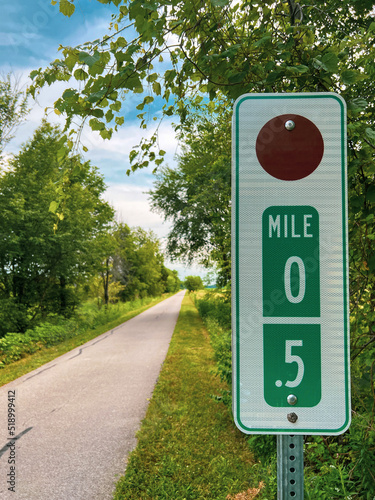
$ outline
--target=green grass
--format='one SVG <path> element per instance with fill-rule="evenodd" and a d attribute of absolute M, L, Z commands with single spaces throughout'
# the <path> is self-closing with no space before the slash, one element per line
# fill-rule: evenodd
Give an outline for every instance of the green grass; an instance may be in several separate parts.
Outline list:
<path fill-rule="evenodd" d="M 7 365 L 2 365 L 0 369 L 0 386 L 8 383 L 23 375 L 28 373 L 61 355 L 81 345 L 114 328 L 124 322 L 143 312 L 149 308 L 166 299 L 170 295 L 166 295 L 154 299 L 150 299 L 150 302 L 139 307 L 139 303 L 135 302 L 133 305 L 134 309 L 131 309 L 132 303 L 126 303 L 124 308 L 125 312 L 108 322 L 100 325 L 95 328 L 87 330 L 52 347 L 47 348 L 43 348 L 32 354 L 26 356 L 19 360 Z"/>
<path fill-rule="evenodd" d="M 256 488 L 260 482 L 258 465 L 254 461 L 246 441 L 241 433 L 234 427 L 230 413 L 226 406 L 215 401 L 213 396 L 222 392 L 225 387 L 218 377 L 210 340 L 196 309 L 188 295 L 186 294 L 168 353 L 145 418 L 137 435 L 139 444 L 131 454 L 125 475 L 120 479 L 114 496 L 115 500 L 194 500 L 225 500 L 229 494 L 234 498 L 237 493 L 248 491 L 237 498 L 252 500 L 256 491 L 249 488 Z"/>

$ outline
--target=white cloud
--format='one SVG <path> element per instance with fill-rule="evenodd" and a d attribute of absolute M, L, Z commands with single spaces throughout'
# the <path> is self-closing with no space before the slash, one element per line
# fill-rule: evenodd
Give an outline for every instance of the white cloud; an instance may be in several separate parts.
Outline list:
<path fill-rule="evenodd" d="M 144 229 L 151 230 L 156 233 L 159 238 L 165 238 L 170 229 L 170 224 L 164 222 L 163 218 L 159 215 L 151 211 L 148 199 L 148 194 L 146 188 L 132 185 L 133 184 L 109 184 L 107 189 L 104 195 L 104 199 L 110 203 L 116 210 L 118 219 L 132 227 L 136 226 L 140 226 Z"/>

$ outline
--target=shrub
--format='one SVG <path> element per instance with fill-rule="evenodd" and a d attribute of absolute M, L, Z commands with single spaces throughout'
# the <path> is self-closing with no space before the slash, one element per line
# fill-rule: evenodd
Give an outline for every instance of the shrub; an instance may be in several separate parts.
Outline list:
<path fill-rule="evenodd" d="M 9 364 L 37 351 L 44 347 L 51 347 L 76 336 L 84 332 L 107 324 L 119 319 L 128 312 L 139 308 L 151 302 L 154 298 L 148 297 L 143 299 L 138 299 L 130 302 L 120 303 L 104 308 L 98 310 L 97 306 L 93 303 L 87 303 L 76 313 L 75 317 L 69 319 L 56 315 L 51 315 L 47 321 L 23 333 L 8 333 L 0 339 L 0 366 Z"/>

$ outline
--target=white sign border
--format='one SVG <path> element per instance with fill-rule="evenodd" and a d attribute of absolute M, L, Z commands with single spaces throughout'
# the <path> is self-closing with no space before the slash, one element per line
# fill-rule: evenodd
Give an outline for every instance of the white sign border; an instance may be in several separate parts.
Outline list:
<path fill-rule="evenodd" d="M 339 95 L 332 93 L 307 93 L 265 94 L 245 94 L 239 97 L 234 106 L 233 120 L 232 163 L 232 285 L 232 325 L 233 335 L 232 339 L 233 359 L 233 411 L 237 427 L 243 432 L 251 434 L 309 434 L 334 435 L 343 433 L 350 426 L 350 371 L 349 348 L 349 319 L 348 296 L 348 253 L 346 163 L 346 107 L 345 102 Z M 240 319 L 239 302 L 238 298 L 239 294 L 239 239 L 238 235 L 239 205 L 239 147 L 238 143 L 239 129 L 239 108 L 244 101 L 254 99 L 280 100 L 301 99 L 334 99 L 339 102 L 341 115 L 341 175 L 342 223 L 344 290 L 343 289 L 344 301 L 343 305 L 345 330 L 344 334 L 345 366 L 345 423 L 338 428 L 303 428 L 296 426 L 283 425 L 265 428 L 261 427 L 255 428 L 244 425 L 241 420 L 240 397 L 240 385 L 241 387 L 239 352 Z M 259 130 L 265 124 L 259 122 Z M 289 408 L 283 408 L 284 415 Z"/>

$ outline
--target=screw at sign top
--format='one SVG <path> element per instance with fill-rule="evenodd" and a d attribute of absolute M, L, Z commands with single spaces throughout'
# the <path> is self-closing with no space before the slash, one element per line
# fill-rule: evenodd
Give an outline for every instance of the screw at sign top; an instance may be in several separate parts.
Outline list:
<path fill-rule="evenodd" d="M 292 131 L 295 127 L 295 125 L 294 121 L 290 120 L 289 120 L 285 122 L 285 127 L 288 131 Z"/>

